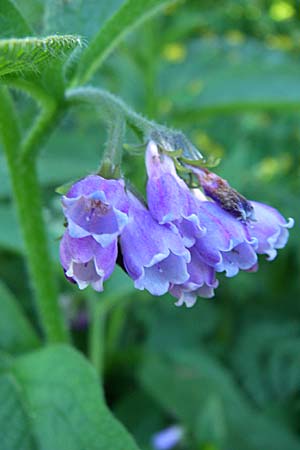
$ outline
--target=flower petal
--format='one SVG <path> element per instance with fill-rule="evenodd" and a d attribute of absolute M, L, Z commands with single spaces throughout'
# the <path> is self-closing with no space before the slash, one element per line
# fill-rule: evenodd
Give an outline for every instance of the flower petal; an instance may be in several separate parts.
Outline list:
<path fill-rule="evenodd" d="M 283 248 L 287 242 L 289 234 L 288 229 L 293 227 L 294 223 L 293 218 L 286 221 L 282 215 L 273 207 L 257 202 L 252 202 L 254 208 L 254 212 L 256 219 L 256 221 L 249 222 L 246 226 L 249 235 L 257 240 L 257 246 L 256 251 L 260 254 L 265 254 L 268 256 L 267 260 L 273 260 L 277 254 L 277 249 Z"/>

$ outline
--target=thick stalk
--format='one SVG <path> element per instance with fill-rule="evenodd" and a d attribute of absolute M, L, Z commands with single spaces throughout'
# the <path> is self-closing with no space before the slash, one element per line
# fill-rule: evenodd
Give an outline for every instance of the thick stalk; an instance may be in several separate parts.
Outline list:
<path fill-rule="evenodd" d="M 41 324 L 47 341 L 50 343 L 67 341 L 67 336 L 66 330 L 63 320 L 58 301 L 58 292 L 53 269 L 53 264 L 49 252 L 44 221 L 42 215 L 42 204 L 39 185 L 37 178 L 35 160 L 29 160 L 23 163 L 17 169 L 15 165 L 10 170 L 12 179 L 18 216 L 24 240 L 28 265 L 36 300 L 36 305 Z"/>
<path fill-rule="evenodd" d="M 40 122 L 40 127 L 36 124 L 23 146 L 21 144 L 21 138 L 17 120 L 9 94 L 3 88 L 0 92 L 1 101 L 0 111 L 1 135 L 8 165 L 19 222 L 24 242 L 28 266 L 35 295 L 37 311 L 43 331 L 48 342 L 61 342 L 66 340 L 67 336 L 58 303 L 58 294 L 50 256 L 48 249 L 45 227 L 42 215 L 42 207 L 41 196 L 36 171 L 35 159 L 30 156 L 30 148 L 33 154 L 40 141 L 51 127 L 44 120 Z M 20 159 L 20 153 L 28 156 Z"/>

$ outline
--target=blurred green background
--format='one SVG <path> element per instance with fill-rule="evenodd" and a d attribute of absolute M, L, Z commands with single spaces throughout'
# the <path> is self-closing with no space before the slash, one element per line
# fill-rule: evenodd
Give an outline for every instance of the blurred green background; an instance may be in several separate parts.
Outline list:
<path fill-rule="evenodd" d="M 151 450 L 151 435 L 172 424 L 181 424 L 186 431 L 176 450 L 300 450 L 300 329 L 299 248 L 300 136 L 299 119 L 300 97 L 300 8 L 298 1 L 237 0 L 209 1 L 189 0 L 167 10 L 131 34 L 108 60 L 93 81 L 119 95 L 137 111 L 162 124 L 181 129 L 204 154 L 223 158 L 215 170 L 248 198 L 268 203 L 277 208 L 287 217 L 292 216 L 297 221 L 287 246 L 271 264 L 261 258 L 259 273 L 241 273 L 232 280 L 219 275 L 220 285 L 213 300 L 200 299 L 192 309 L 176 308 L 172 297 L 154 298 L 144 292 L 135 291 L 132 283 L 119 268 L 106 284 L 105 293 L 97 295 L 100 303 L 106 297 L 116 304 L 108 314 L 105 326 L 104 365 L 106 399 L 111 409 L 133 434 L 142 449 Z M 46 144 L 39 162 L 39 174 L 43 189 L 46 221 L 60 285 L 61 302 L 78 348 L 87 354 L 90 332 L 87 325 L 93 313 L 88 307 L 89 291 L 80 291 L 65 280 L 58 262 L 58 243 L 63 230 L 63 217 L 55 187 L 97 170 L 106 138 L 106 130 L 94 110 L 83 107 L 71 113 Z M 0 278 L 22 302 L 31 321 L 36 322 L 18 228 L 11 200 L 11 192 L 4 157 L 0 151 Z M 144 193 L 146 179 L 143 157 L 124 154 L 124 174 Z M 14 93 L 25 129 L 38 110 L 32 100 L 19 92 Z M 19 2 L 19 7 L 27 17 L 38 12 L 44 2 Z M 0 348 L 22 351 L 22 344 L 0 336 Z M 136 144 L 135 137 L 128 132 L 125 143 Z M 76 28 L 62 31 L 76 33 Z"/>

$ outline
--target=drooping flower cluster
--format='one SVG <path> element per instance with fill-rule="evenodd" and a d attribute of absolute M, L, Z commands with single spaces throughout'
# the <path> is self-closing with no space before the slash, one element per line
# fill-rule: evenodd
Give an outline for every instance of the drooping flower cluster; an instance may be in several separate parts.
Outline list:
<path fill-rule="evenodd" d="M 178 299 L 176 304 L 191 306 L 195 303 L 197 296 L 212 297 L 218 284 L 217 273 L 224 272 L 228 278 L 234 276 L 241 270 L 254 272 L 257 268 L 257 254 L 266 254 L 269 260 L 275 259 L 278 249 L 285 247 L 288 237 L 288 229 L 294 225 L 292 219 L 286 221 L 277 210 L 261 203 L 251 202 L 230 187 L 226 181 L 206 169 L 189 166 L 190 170 L 197 179 L 202 189 L 190 189 L 183 179 L 178 176 L 173 159 L 159 148 L 154 141 L 150 141 L 146 149 L 147 189 L 147 206 L 126 188 L 123 180 L 105 179 L 98 175 L 91 175 L 76 183 L 62 199 L 63 210 L 67 221 L 67 228 L 60 244 L 60 258 L 67 278 L 77 283 L 81 290 L 89 285 L 98 291 L 103 291 L 103 283 L 113 272 L 118 257 L 137 289 L 145 289 L 154 295 L 162 295 L 169 292 Z"/>

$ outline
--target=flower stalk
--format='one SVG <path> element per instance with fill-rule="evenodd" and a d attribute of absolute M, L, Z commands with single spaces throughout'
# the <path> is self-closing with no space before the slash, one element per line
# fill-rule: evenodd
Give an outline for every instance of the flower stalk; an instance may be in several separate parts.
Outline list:
<path fill-rule="evenodd" d="M 45 227 L 42 215 L 42 205 L 40 189 L 37 178 L 35 159 L 32 155 L 38 147 L 40 140 L 46 136 L 48 130 L 52 129 L 53 116 L 47 120 L 37 122 L 23 146 L 14 107 L 8 92 L 3 88 L 0 92 L 1 101 L 0 111 L 1 135 L 10 175 L 17 212 L 25 246 L 25 252 L 33 289 L 35 293 L 36 306 L 42 329 L 48 343 L 63 342 L 67 340 L 67 334 L 58 305 L 58 293 L 52 266 L 51 258 L 49 254 Z M 21 155 L 27 155 L 27 157 L 21 159 Z"/>

